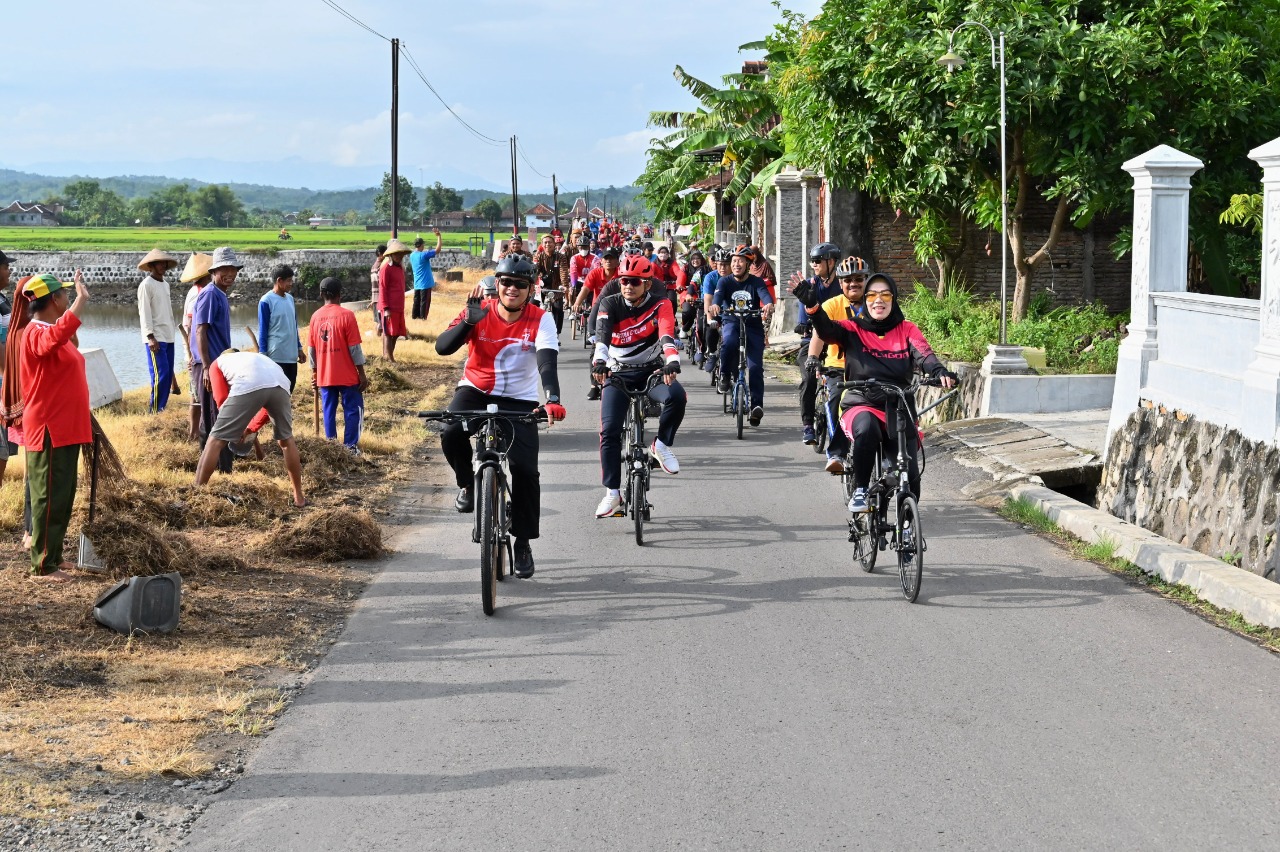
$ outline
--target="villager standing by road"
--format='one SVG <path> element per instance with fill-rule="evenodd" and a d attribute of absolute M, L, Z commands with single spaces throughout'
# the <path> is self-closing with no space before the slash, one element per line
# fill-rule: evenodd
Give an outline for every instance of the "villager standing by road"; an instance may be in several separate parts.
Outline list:
<path fill-rule="evenodd" d="M 306 362 L 306 356 L 300 340 L 295 301 L 291 294 L 294 281 L 294 272 L 288 265 L 279 265 L 272 272 L 273 288 L 261 297 L 258 308 L 258 350 L 279 365 L 289 380 L 291 393 L 296 384 L 298 365 Z"/>
<path fill-rule="evenodd" d="M 176 330 L 169 288 L 163 277 L 168 271 L 178 266 L 178 260 L 165 252 L 155 248 L 139 262 L 138 268 L 147 273 L 137 288 L 137 298 L 142 338 L 146 354 L 151 387 L 148 411 L 158 413 L 165 409 L 173 386 Z"/>
<path fill-rule="evenodd" d="M 413 277 L 414 299 L 411 316 L 415 319 L 426 320 L 429 315 L 433 290 L 435 283 L 430 262 L 442 249 L 442 235 L 439 228 L 432 228 L 437 242 L 434 249 L 425 250 L 425 241 L 419 236 L 414 243 L 414 250 L 409 256 Z"/>
<path fill-rule="evenodd" d="M 2 392 L 3 383 L 9 372 L 6 361 L 6 346 L 8 334 L 13 320 L 13 304 L 9 302 L 7 295 L 11 278 L 11 259 L 0 250 L 0 314 L 0 350 L 0 392 Z M 10 445 L 0 426 L 0 480 L 2 480 L 11 452 Z M 11 382 L 17 383 L 16 368 Z M 16 359 L 13 366 L 17 367 Z"/>
<path fill-rule="evenodd" d="M 373 310 L 375 323 L 375 331 L 377 336 L 382 337 L 381 317 L 378 310 L 379 288 L 379 277 L 386 248 L 386 244 L 378 244 L 375 249 L 376 258 L 370 269 L 370 280 L 371 284 L 370 297 L 370 304 Z"/>
<path fill-rule="evenodd" d="M 293 492 L 294 506 L 306 506 L 302 485 L 300 456 L 292 432 L 292 407 L 288 379 L 278 365 L 261 353 L 231 351 L 222 354 L 212 362 L 205 374 L 212 387 L 211 396 L 219 407 L 219 412 L 211 430 L 196 471 L 196 486 L 202 486 L 208 482 L 220 455 L 228 451 L 228 443 L 242 439 L 256 415 L 264 408 L 273 422 L 274 438 L 280 445 Z"/>
<path fill-rule="evenodd" d="M 243 265 L 239 263 L 234 250 L 229 247 L 220 247 L 214 250 L 210 266 L 210 272 L 214 286 L 205 286 L 197 298 L 192 321 L 194 332 L 191 349 L 192 358 L 201 365 L 201 426 L 202 440 L 207 441 L 217 417 L 218 409 L 213 396 L 211 378 L 208 373 L 208 366 L 223 352 L 231 347 L 230 305 L 227 295 Z M 232 452 L 224 446 L 219 459 L 218 470 L 229 474 L 232 464 Z"/>
<path fill-rule="evenodd" d="M 5 381 L 0 389 L 0 420 L 3 424 L 8 445 L 26 447 L 23 431 L 23 415 L 24 405 L 21 380 L 22 340 L 31 319 L 29 308 L 30 298 L 24 289 L 31 275 L 17 282 L 4 348 Z M 32 525 L 31 498 L 28 478 L 24 483 L 23 536 L 22 545 L 24 550 L 30 547 Z M 29 477 L 30 463 L 25 466 Z"/>
<path fill-rule="evenodd" d="M 363 423 L 363 393 L 369 385 L 364 367 L 365 361 L 360 334 L 354 313 L 341 306 L 341 283 L 330 276 L 320 283 L 320 293 L 326 305 L 314 313 L 310 321 L 308 346 L 313 374 L 313 385 L 320 394 L 325 435 L 328 440 L 336 439 L 336 415 L 339 401 L 342 405 L 344 420 L 344 446 L 355 454 L 359 453 L 358 445 Z"/>
<path fill-rule="evenodd" d="M 81 445 L 93 442 L 85 359 L 71 340 L 81 323 L 78 313 L 89 302 L 89 293 L 78 270 L 75 275 L 76 300 L 71 302 L 67 286 L 49 273 L 30 278 L 24 288 L 32 302 L 28 309 L 32 319 L 22 338 L 21 385 L 25 392 L 23 418 L 27 450 L 28 484 L 31 491 L 33 522 L 31 549 L 31 569 L 33 577 L 60 583 L 73 579 L 64 569 L 72 567 L 63 562 L 63 544 L 72 513 L 77 483 L 77 464 Z"/>
<path fill-rule="evenodd" d="M 404 314 L 405 292 L 405 276 L 402 264 L 405 256 L 411 252 L 400 240 L 393 238 L 388 242 L 379 274 L 379 291 L 376 308 L 382 324 L 383 340 L 383 357 L 391 363 L 395 363 L 394 352 L 399 338 L 408 334 Z"/>
<path fill-rule="evenodd" d="M 191 397 L 190 412 L 189 439 L 193 441 L 200 441 L 200 422 L 202 381 L 198 363 L 190 354 L 192 350 L 192 319 L 196 300 L 201 290 L 212 280 L 208 270 L 212 260 L 211 254 L 193 253 L 186 263 L 179 282 L 191 285 L 184 299 L 180 328 L 185 349 L 188 354 L 187 361 Z"/>

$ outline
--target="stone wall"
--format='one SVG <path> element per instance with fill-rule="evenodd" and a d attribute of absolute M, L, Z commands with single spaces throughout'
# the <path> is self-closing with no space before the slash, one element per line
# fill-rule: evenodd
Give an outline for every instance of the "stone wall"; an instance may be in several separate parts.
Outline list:
<path fill-rule="evenodd" d="M 244 266 L 237 278 L 235 291 L 244 297 L 257 298 L 271 287 L 271 272 L 277 265 L 288 265 L 296 271 L 295 296 L 306 299 L 319 299 L 318 286 L 321 278 L 330 274 L 343 280 L 344 297 L 365 300 L 371 296 L 369 273 L 375 254 L 369 250 L 288 249 L 275 252 L 240 252 L 239 257 Z M 142 275 L 136 265 L 145 254 L 138 252 L 49 252 L 13 251 L 13 280 L 40 272 L 51 272 L 64 280 L 71 280 L 76 269 L 81 269 L 96 298 L 108 301 L 131 302 Z M 483 268 L 487 262 L 464 251 L 446 249 L 433 258 L 431 264 L 438 281 L 446 270 L 456 268 Z M 187 287 L 173 286 L 171 294 L 180 303 Z M 180 267 L 167 280 L 176 286 Z M 188 252 L 172 252 L 185 264 Z M 406 280 L 412 282 L 411 271 L 407 269 Z"/>
<path fill-rule="evenodd" d="M 1274 580 L 1280 557 L 1276 542 L 1277 520 L 1280 515 L 1280 448 L 1265 442 L 1249 441 L 1238 431 L 1198 419 L 1181 412 L 1145 401 L 1112 436 L 1098 493 L 1098 508 L 1214 558 L 1238 554 L 1241 568 Z"/>

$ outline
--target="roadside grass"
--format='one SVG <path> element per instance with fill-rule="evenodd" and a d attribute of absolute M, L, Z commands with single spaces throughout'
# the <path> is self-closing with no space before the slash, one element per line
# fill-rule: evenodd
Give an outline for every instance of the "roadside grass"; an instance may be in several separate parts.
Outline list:
<path fill-rule="evenodd" d="M 1173 584 L 1146 572 L 1136 565 L 1115 555 L 1118 543 L 1105 537 L 1095 544 L 1086 542 L 1056 524 L 1043 510 L 1024 498 L 1008 498 L 996 510 L 1002 517 L 1030 528 L 1054 540 L 1077 557 L 1094 563 L 1141 586 L 1178 603 L 1218 626 L 1248 638 L 1271 651 L 1280 653 L 1280 630 L 1250 623 L 1237 613 L 1223 609 L 1198 597 L 1192 588 L 1182 584 Z"/>
<path fill-rule="evenodd" d="M 0 228 L 0 246 L 8 250 L 57 251 L 145 251 L 158 247 L 172 251 L 207 251 L 222 245 L 234 245 L 238 250 L 263 251 L 315 248 L 338 249 L 372 249 L 389 238 L 389 232 L 367 231 L 363 228 L 328 228 L 312 230 L 305 225 L 288 229 L 292 239 L 285 241 L 278 240 L 279 228 L 83 227 L 60 227 L 40 228 L 8 227 Z M 471 236 L 488 240 L 488 231 L 480 232 L 446 232 L 442 234 L 445 248 L 467 249 Z M 434 245 L 431 228 L 401 228 L 402 240 L 409 244 L 419 235 Z"/>
<path fill-rule="evenodd" d="M 263 432 L 266 460 L 237 460 L 235 471 L 198 490 L 192 484 L 198 447 L 187 440 L 187 394 L 179 395 L 163 415 L 147 415 L 145 390 L 96 413 L 124 465 L 128 481 L 100 481 L 98 511 L 135 521 L 148 533 L 171 543 L 185 583 L 180 627 L 170 635 L 124 637 L 94 623 L 91 603 L 115 581 L 93 574 L 61 587 L 28 582 L 29 557 L 21 548 L 22 459 L 12 459 L 0 487 L 0 763 L 0 818 L 55 819 L 98 805 L 76 792 L 95 779 L 138 780 L 159 776 L 194 777 L 211 773 L 224 753 L 270 730 L 289 698 L 282 687 L 315 662 L 334 639 L 376 566 L 359 562 L 268 556 L 263 548 L 273 532 L 305 524 L 324 513 L 366 511 L 385 522 L 395 516 L 390 500 L 398 484 L 415 476 L 437 456 L 426 448 L 426 430 L 402 410 L 441 405 L 456 382 L 461 357 L 439 358 L 429 342 L 453 319 L 481 272 L 467 272 L 463 282 L 440 282 L 429 322 L 410 321 L 414 337 L 400 342 L 394 366 L 381 360 L 368 311 L 359 316 L 372 372 L 382 377 L 366 396 L 366 426 L 359 458 L 313 434 L 309 367 L 302 367 L 294 400 L 294 423 L 310 507 L 292 508 L 279 447 Z M 87 518 L 88 481 L 82 476 L 66 554 L 74 560 L 78 531 Z M 111 566 L 127 577 L 138 566 Z"/>

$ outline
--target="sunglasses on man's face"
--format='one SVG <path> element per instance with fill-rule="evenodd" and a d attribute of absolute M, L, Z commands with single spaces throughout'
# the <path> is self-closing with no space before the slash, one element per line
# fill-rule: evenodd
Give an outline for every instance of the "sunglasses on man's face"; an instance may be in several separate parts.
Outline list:
<path fill-rule="evenodd" d="M 619 281 L 619 286 L 630 286 L 637 287 L 645 285 L 644 279 L 636 278 L 621 278 Z"/>
<path fill-rule="evenodd" d="M 515 278 L 503 278 L 498 281 L 499 286 L 505 288 L 512 288 L 520 290 L 530 289 L 531 283 L 523 279 Z"/>

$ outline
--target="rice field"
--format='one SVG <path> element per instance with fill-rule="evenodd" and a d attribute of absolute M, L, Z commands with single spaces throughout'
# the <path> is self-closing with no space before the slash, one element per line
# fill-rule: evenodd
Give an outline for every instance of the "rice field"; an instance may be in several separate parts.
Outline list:
<path fill-rule="evenodd" d="M 288 228 L 291 239 L 282 242 L 277 228 L 92 227 L 0 227 L 0 250 L 15 251 L 146 251 L 157 247 L 172 251 L 210 250 L 218 246 L 231 245 L 241 250 L 294 249 L 371 249 L 389 238 L 391 233 L 351 227 L 309 229 L 306 225 Z M 488 240 L 487 232 L 443 233 L 445 248 L 467 249 L 472 237 Z M 420 235 L 432 245 L 434 237 L 429 228 L 402 227 L 399 236 L 408 243 Z"/>

